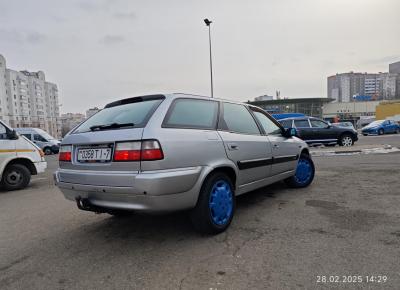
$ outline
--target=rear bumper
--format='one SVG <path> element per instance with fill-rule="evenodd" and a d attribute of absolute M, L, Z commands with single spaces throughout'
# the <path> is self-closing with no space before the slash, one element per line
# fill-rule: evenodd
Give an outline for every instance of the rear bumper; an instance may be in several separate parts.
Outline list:
<path fill-rule="evenodd" d="M 63 182 L 61 176 L 69 170 L 60 169 L 54 173 L 54 179 L 56 184 L 68 200 L 75 201 L 78 199 L 84 199 L 89 201 L 93 205 L 100 208 L 109 209 L 119 209 L 149 212 L 166 212 L 190 208 L 195 206 L 197 200 L 201 185 L 202 176 L 205 171 L 203 167 L 192 167 L 172 170 L 162 170 L 146 172 L 131 175 L 132 181 L 131 186 L 117 186 L 89 185 L 67 182 Z"/>
<path fill-rule="evenodd" d="M 41 162 L 36 162 L 34 163 L 37 173 L 41 173 L 45 172 L 45 170 L 47 167 L 47 162 L 45 161 L 39 161 Z"/>

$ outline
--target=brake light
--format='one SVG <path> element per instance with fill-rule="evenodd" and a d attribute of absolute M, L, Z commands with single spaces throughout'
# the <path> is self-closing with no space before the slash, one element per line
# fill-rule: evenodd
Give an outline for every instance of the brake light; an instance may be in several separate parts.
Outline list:
<path fill-rule="evenodd" d="M 67 162 L 71 162 L 71 158 L 72 146 L 70 145 L 64 145 L 60 147 L 59 157 L 59 161 Z"/>
<path fill-rule="evenodd" d="M 158 141 L 156 140 L 150 140 L 142 142 L 141 155 L 142 155 L 140 159 L 149 161 L 152 160 L 160 160 L 164 158 L 162 150 L 160 145 Z"/>
<path fill-rule="evenodd" d="M 145 141 L 125 142 L 117 143 L 114 154 L 114 161 L 139 161 L 144 160 L 142 161 L 160 160 L 164 158 L 164 156 L 160 145 L 157 140 L 147 140 Z"/>
<path fill-rule="evenodd" d="M 114 156 L 114 161 L 140 161 L 141 142 L 123 142 L 121 143 L 117 143 L 116 146 Z"/>

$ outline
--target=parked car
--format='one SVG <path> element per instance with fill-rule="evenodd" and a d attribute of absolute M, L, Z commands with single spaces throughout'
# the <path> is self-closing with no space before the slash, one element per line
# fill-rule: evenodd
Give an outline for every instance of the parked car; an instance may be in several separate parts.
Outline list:
<path fill-rule="evenodd" d="M 15 130 L 12 129 L 4 123 L 0 121 L 0 186 L 7 190 L 12 190 L 21 189 L 27 186 L 30 182 L 31 176 L 45 171 L 47 164 L 44 158 L 44 154 L 41 149 L 30 141 L 23 137 L 18 135 Z"/>
<path fill-rule="evenodd" d="M 337 123 L 332 123 L 331 125 L 339 127 L 350 128 L 354 130 L 355 130 L 353 123 L 349 122 L 339 122 Z"/>
<path fill-rule="evenodd" d="M 338 144 L 341 146 L 352 146 L 358 139 L 358 135 L 357 131 L 353 128 L 332 126 L 332 125 L 324 121 L 317 118 L 311 117 L 299 117 L 297 118 L 290 118 L 279 120 L 279 121 L 284 128 L 290 128 L 292 127 L 297 129 L 298 137 L 305 141 L 310 145 L 318 145 L 322 144 L 327 145 L 334 145 Z"/>
<path fill-rule="evenodd" d="M 24 136 L 33 142 L 37 145 L 43 150 L 46 155 L 55 154 L 59 153 L 59 149 L 60 141 L 53 137 L 43 130 L 39 128 L 15 128 L 16 132 Z"/>
<path fill-rule="evenodd" d="M 400 133 L 400 125 L 396 121 L 390 120 L 377 120 L 362 128 L 362 134 L 365 136 L 373 134 L 374 135 L 381 135 L 391 133 L 396 133 L 396 134 Z"/>
<path fill-rule="evenodd" d="M 129 211 L 152 212 L 164 212 L 190 209 L 192 222 L 196 229 L 205 233 L 218 233 L 224 231 L 229 225 L 235 212 L 235 196 L 245 193 L 278 181 L 283 180 L 291 187 L 306 187 L 312 182 L 314 175 L 314 166 L 307 144 L 295 136 L 295 129 L 284 129 L 268 113 L 257 107 L 235 102 L 183 94 L 138 96 L 107 104 L 104 109 L 84 122 L 65 136 L 61 145 L 59 159 L 59 169 L 54 173 L 55 182 L 68 200 L 75 201 L 79 209 L 116 215 L 125 214 Z"/>

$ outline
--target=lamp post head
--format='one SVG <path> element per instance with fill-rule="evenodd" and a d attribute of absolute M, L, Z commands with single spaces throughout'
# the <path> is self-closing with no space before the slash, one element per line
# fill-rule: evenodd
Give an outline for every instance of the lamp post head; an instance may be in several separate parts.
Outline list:
<path fill-rule="evenodd" d="M 207 26 L 211 26 L 209 25 L 213 22 L 211 21 L 210 20 L 206 18 L 205 20 L 204 18 L 204 21 L 206 25 Z"/>

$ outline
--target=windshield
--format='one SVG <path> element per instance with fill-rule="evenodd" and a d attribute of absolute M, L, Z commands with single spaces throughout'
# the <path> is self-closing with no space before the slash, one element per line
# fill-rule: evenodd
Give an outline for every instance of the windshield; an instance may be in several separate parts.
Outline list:
<path fill-rule="evenodd" d="M 79 133 L 91 131 L 95 129 L 106 130 L 112 130 L 133 127 L 144 127 L 150 117 L 159 104 L 163 101 L 161 99 L 151 100 L 147 100 L 106 108 L 100 111 L 79 126 L 73 133 Z"/>
<path fill-rule="evenodd" d="M 381 120 L 379 121 L 375 121 L 371 123 L 368 125 L 366 126 L 368 127 L 372 127 L 380 125 L 385 121 Z"/>
<path fill-rule="evenodd" d="M 47 140 L 55 140 L 55 138 L 47 133 L 47 132 L 41 130 L 40 135 Z"/>

